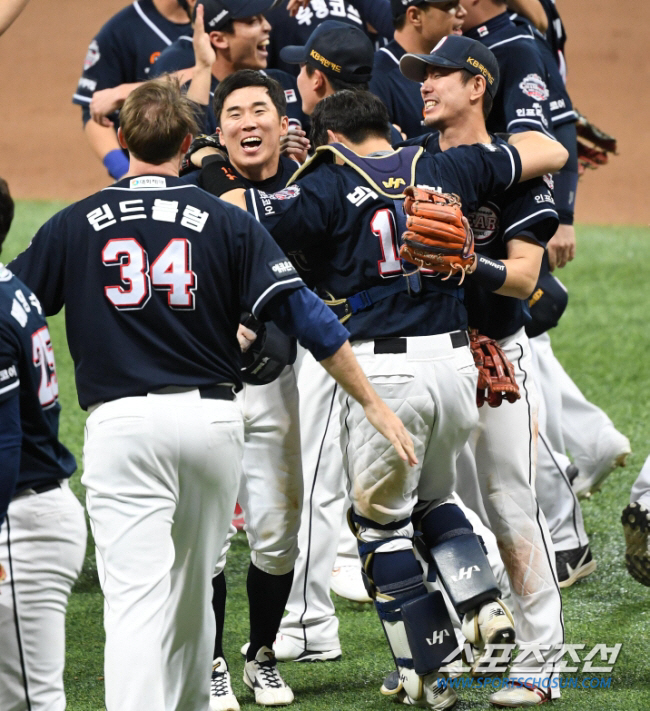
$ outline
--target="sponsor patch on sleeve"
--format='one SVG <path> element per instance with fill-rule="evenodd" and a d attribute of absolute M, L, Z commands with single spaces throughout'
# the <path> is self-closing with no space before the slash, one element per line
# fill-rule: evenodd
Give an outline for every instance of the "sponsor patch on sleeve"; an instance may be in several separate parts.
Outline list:
<path fill-rule="evenodd" d="M 88 48 L 86 56 L 84 62 L 84 70 L 87 70 L 96 64 L 99 60 L 101 55 L 96 40 L 93 40 L 90 44 Z"/>
<path fill-rule="evenodd" d="M 286 258 L 276 260 L 269 262 L 269 266 L 272 272 L 277 279 L 282 279 L 289 277 L 297 276 L 297 273 L 292 263 Z"/>

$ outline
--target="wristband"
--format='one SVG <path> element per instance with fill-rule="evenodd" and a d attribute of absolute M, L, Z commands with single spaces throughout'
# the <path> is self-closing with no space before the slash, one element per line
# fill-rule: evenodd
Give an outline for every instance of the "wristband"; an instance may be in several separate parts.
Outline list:
<path fill-rule="evenodd" d="M 129 160 L 121 149 L 118 148 L 110 151 L 104 156 L 103 163 L 109 174 L 114 180 L 118 180 L 124 176 L 128 172 L 129 166 Z"/>
<path fill-rule="evenodd" d="M 499 289 L 505 282 L 507 274 L 507 270 L 503 261 L 489 258 L 482 255 L 476 254 L 476 268 L 469 276 L 475 281 L 488 290 L 493 292 Z"/>
<path fill-rule="evenodd" d="M 576 194 L 578 181 L 578 176 L 577 172 L 563 170 L 552 176 L 554 187 L 553 191 L 557 213 L 561 224 L 573 224 Z"/>
<path fill-rule="evenodd" d="M 204 164 L 199 177 L 199 186 L 214 195 L 218 197 L 227 192 L 237 189 L 245 189 L 246 185 L 226 159 L 222 156 L 220 161 L 216 156 L 211 156 L 212 161 Z"/>

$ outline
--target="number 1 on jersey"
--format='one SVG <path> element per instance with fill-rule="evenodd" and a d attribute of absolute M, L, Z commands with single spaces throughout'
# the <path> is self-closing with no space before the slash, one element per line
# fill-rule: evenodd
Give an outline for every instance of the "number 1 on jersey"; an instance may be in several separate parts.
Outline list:
<path fill-rule="evenodd" d="M 372 218 L 370 225 L 372 232 L 379 237 L 383 259 L 377 262 L 380 275 L 387 276 L 398 274 L 402 272 L 400 257 L 397 251 L 396 238 L 396 231 L 394 217 L 392 213 L 389 209 L 384 208 L 377 211 Z"/>

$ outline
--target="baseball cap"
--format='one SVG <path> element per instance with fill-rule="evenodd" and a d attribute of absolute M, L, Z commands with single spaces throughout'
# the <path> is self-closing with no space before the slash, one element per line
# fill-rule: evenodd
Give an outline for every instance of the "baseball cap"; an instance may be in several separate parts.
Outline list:
<path fill-rule="evenodd" d="M 304 46 L 289 45 L 281 49 L 280 56 L 283 61 L 290 64 L 300 64 L 307 63 L 332 77 L 336 77 L 351 83 L 361 83 L 370 81 L 374 57 L 374 49 L 370 40 L 363 31 L 353 26 L 333 20 L 329 20 L 320 24 L 312 33 Z"/>
<path fill-rule="evenodd" d="M 427 66 L 432 66 L 457 69 L 464 69 L 475 75 L 482 75 L 486 80 L 488 94 L 494 97 L 498 88 L 499 78 L 499 69 L 497 61 L 493 53 L 481 43 L 468 37 L 456 35 L 450 35 L 441 39 L 429 55 L 405 54 L 400 61 L 400 69 L 403 75 L 409 79 L 422 83 L 425 79 Z"/>
<path fill-rule="evenodd" d="M 408 7 L 415 5 L 422 5 L 426 3 L 431 4 L 441 4 L 448 3 L 450 0 L 391 0 L 392 15 L 395 20 L 404 15 Z"/>
<path fill-rule="evenodd" d="M 204 7 L 204 24 L 206 32 L 217 31 L 231 20 L 243 19 L 267 12 L 275 3 L 275 0 L 200 0 L 196 5 L 202 4 Z M 193 14 L 196 15 L 196 6 Z"/>

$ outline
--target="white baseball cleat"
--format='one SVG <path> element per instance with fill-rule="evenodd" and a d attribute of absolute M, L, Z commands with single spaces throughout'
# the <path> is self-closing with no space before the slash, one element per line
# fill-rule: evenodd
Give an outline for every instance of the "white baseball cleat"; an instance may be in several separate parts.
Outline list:
<path fill-rule="evenodd" d="M 240 711 L 240 707 L 231 686 L 230 675 L 225 661 L 222 657 L 218 657 L 213 662 L 210 687 L 210 707 L 211 711 Z"/>
<path fill-rule="evenodd" d="M 273 648 L 277 661 L 315 662 L 338 661 L 342 658 L 342 652 L 338 641 L 328 649 L 322 650 L 307 649 L 304 645 L 296 639 L 282 634 L 278 634 L 274 643 Z"/>
<path fill-rule="evenodd" d="M 599 437 L 598 448 L 593 461 L 589 467 L 582 462 L 578 463 L 580 472 L 572 483 L 573 491 L 578 498 L 587 498 L 600 489 L 606 479 L 616 468 L 625 466 L 627 457 L 631 451 L 630 443 L 627 437 L 612 427 Z"/>
<path fill-rule="evenodd" d="M 361 603 L 371 603 L 372 601 L 365 588 L 362 578 L 360 564 L 355 565 L 346 565 L 333 568 L 331 575 L 330 582 L 331 589 L 339 596 L 349 600 Z"/>
<path fill-rule="evenodd" d="M 284 681 L 278 671 L 276 659 L 272 650 L 263 645 L 259 650 L 254 660 L 245 663 L 243 681 L 248 687 L 254 691 L 256 703 L 265 706 L 279 706 L 291 704 L 295 698 L 291 689 Z"/>
<path fill-rule="evenodd" d="M 532 685 L 527 685 L 516 681 L 512 681 L 505 687 L 490 695 L 489 699 L 492 704 L 501 707 L 518 707 L 535 706 L 551 700 L 548 692 Z"/>
<path fill-rule="evenodd" d="M 515 637 L 514 620 L 509 610 L 502 600 L 498 599 L 482 605 L 478 610 L 473 610 L 464 615 L 462 626 L 462 633 L 472 646 L 474 653 L 474 659 L 470 672 L 472 676 L 486 676 L 496 674 L 489 669 L 490 664 L 498 661 L 498 667 L 505 667 L 510 664 L 511 652 L 506 649 L 494 649 L 492 645 L 515 645 Z"/>
<path fill-rule="evenodd" d="M 621 520 L 623 525 L 626 543 L 625 562 L 629 574 L 640 583 L 646 586 L 650 586 L 650 512 L 641 504 L 637 502 L 628 505 L 623 511 Z"/>

